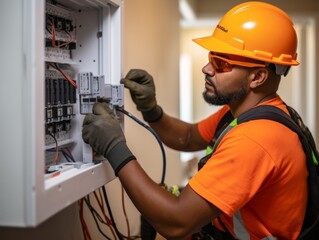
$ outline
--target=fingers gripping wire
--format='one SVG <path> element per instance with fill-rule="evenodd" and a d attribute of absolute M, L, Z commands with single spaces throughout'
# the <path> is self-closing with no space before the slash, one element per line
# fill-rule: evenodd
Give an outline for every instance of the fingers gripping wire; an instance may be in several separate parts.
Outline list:
<path fill-rule="evenodd" d="M 132 119 L 140 125 L 142 126 L 148 130 L 153 134 L 160 146 L 160 147 L 162 154 L 163 164 L 162 175 L 160 184 L 163 186 L 165 185 L 166 166 L 166 155 L 163 144 L 159 137 L 153 129 L 144 123 L 129 112 L 122 108 L 118 107 L 117 106 L 116 110 L 121 112 L 123 113 Z"/>

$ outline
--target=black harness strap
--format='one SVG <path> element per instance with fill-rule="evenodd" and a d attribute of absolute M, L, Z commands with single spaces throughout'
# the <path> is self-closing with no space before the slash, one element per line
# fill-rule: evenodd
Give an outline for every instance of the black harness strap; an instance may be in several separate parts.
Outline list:
<path fill-rule="evenodd" d="M 208 145 L 212 150 L 216 144 L 216 142 L 219 137 L 228 125 L 232 122 L 234 118 L 232 115 L 231 111 L 229 109 L 221 119 L 218 124 L 214 135 L 212 139 Z M 210 158 L 212 154 L 210 154 L 200 159 L 200 160 L 198 163 L 198 170 L 200 170 L 206 163 Z"/>
<path fill-rule="evenodd" d="M 319 186 L 318 167 L 314 164 L 313 159 L 314 154 L 318 161 L 318 155 L 313 138 L 309 130 L 303 123 L 300 116 L 296 112 L 292 107 L 287 107 L 292 117 L 292 118 L 278 108 L 273 106 L 267 105 L 262 105 L 246 112 L 239 117 L 238 118 L 238 124 L 251 120 L 266 119 L 276 121 L 286 126 L 298 134 L 299 138 L 301 142 L 306 155 L 306 161 L 307 169 L 309 174 L 308 179 L 308 189 L 309 187 L 307 208 L 304 222 L 301 233 L 297 239 L 314 239 L 319 236 Z M 306 132 L 307 136 L 305 135 L 304 131 Z M 294 118 L 295 120 L 291 119 Z"/>

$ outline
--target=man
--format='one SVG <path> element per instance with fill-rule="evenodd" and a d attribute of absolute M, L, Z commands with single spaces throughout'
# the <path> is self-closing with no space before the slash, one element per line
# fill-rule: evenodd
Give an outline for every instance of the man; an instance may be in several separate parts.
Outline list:
<path fill-rule="evenodd" d="M 204 226 L 212 222 L 210 233 L 216 232 L 225 239 L 233 237 L 239 239 L 296 239 L 302 227 L 307 201 L 307 172 L 304 153 L 297 134 L 277 122 L 262 119 L 243 123 L 235 127 L 225 134 L 217 146 L 210 146 L 206 163 L 190 181 L 178 198 L 171 195 L 150 179 L 140 166 L 127 146 L 119 124 L 105 103 L 94 105 L 93 114 L 86 116 L 83 125 L 83 138 L 95 151 L 104 155 L 109 161 L 135 206 L 160 234 L 168 238 L 184 238 L 198 231 Z M 248 110 L 259 105 L 274 105 L 289 114 L 284 104 L 276 92 L 282 75 L 286 75 L 290 67 L 299 64 L 296 60 L 297 37 L 291 20 L 286 13 L 274 6 L 260 2 L 248 2 L 236 6 L 224 15 L 211 36 L 193 40 L 208 50 L 209 63 L 201 69 L 205 76 L 205 89 L 203 96 L 207 104 L 224 105 L 218 112 L 196 124 L 186 123 L 167 115 L 157 103 L 155 96 L 155 88 L 152 76 L 143 70 L 132 69 L 122 81 L 129 90 L 133 99 L 144 118 L 157 133 L 165 144 L 174 149 L 185 151 L 194 151 L 204 149 L 210 145 L 220 121 L 228 111 L 236 118 Z"/>

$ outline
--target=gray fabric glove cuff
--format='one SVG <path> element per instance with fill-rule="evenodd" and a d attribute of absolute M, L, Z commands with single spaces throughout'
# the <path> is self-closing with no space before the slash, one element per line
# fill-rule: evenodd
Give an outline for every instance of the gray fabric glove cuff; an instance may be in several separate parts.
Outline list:
<path fill-rule="evenodd" d="M 127 146 L 125 142 L 124 141 L 120 142 L 112 149 L 110 151 L 106 157 L 108 160 L 114 171 L 116 176 L 118 175 L 118 172 L 122 169 L 120 168 L 124 167 L 129 161 L 137 159 L 135 157 Z"/>
<path fill-rule="evenodd" d="M 146 122 L 152 123 L 158 121 L 163 115 L 163 109 L 158 105 L 157 104 L 154 108 L 148 111 L 144 111 L 142 112 L 143 118 Z"/>

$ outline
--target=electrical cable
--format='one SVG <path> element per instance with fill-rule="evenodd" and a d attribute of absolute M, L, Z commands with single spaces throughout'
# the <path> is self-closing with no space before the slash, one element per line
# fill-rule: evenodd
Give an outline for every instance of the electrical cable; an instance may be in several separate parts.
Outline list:
<path fill-rule="evenodd" d="M 69 150 L 67 149 L 68 150 L 62 149 L 61 150 L 61 151 L 63 155 L 66 159 L 68 162 L 75 162 L 75 161 L 72 155 L 71 155 Z"/>
<path fill-rule="evenodd" d="M 76 162 L 72 160 L 65 151 L 61 150 L 63 151 L 61 151 L 64 157 L 67 161 L 68 162 Z"/>
<path fill-rule="evenodd" d="M 81 224 L 84 237 L 84 240 L 92 240 L 91 236 L 84 218 L 83 213 L 83 199 L 85 198 L 83 198 L 78 201 L 79 207 L 79 212 Z"/>
<path fill-rule="evenodd" d="M 86 198 L 84 198 L 84 200 L 86 203 L 89 209 L 93 214 L 94 212 L 94 214 L 99 221 L 100 222 L 103 224 L 107 224 L 106 225 L 108 224 L 105 222 L 101 216 L 91 204 L 90 199 L 88 194 Z"/>
<path fill-rule="evenodd" d="M 151 132 L 154 136 L 159 144 L 161 149 L 163 161 L 163 167 L 162 172 L 161 183 L 160 181 L 161 186 L 164 186 L 165 184 L 166 166 L 166 156 L 164 147 L 162 142 L 159 137 L 153 129 L 147 125 L 137 118 L 132 114 L 124 109 L 119 107 L 118 107 L 115 109 L 123 113 L 145 128 Z"/>
<path fill-rule="evenodd" d="M 74 158 L 70 152 L 69 149 L 65 148 L 67 149 L 63 148 L 61 148 L 57 151 L 60 152 L 61 152 L 68 163 L 69 162 L 76 162 Z M 48 149 L 45 151 L 50 152 L 56 152 L 56 148 L 52 149 Z"/>
<path fill-rule="evenodd" d="M 163 160 L 163 167 L 161 181 L 161 185 L 163 186 L 165 185 L 166 163 L 166 156 L 163 144 L 160 139 L 159 137 L 154 130 L 147 125 L 145 124 L 129 112 L 125 110 L 122 108 L 116 108 L 116 110 L 120 111 L 148 130 L 154 135 L 160 146 L 162 154 Z M 129 235 L 130 235 L 128 221 L 126 214 L 125 209 L 123 202 L 122 203 L 123 210 L 125 215 L 128 227 L 128 237 L 126 237 L 122 234 L 121 234 L 116 225 L 112 212 L 107 196 L 105 186 L 101 186 L 102 190 L 104 199 L 109 213 L 112 224 L 113 227 L 119 240 L 123 240 L 123 238 L 130 239 L 131 239 Z M 84 200 L 88 206 L 92 214 L 100 232 L 104 235 L 102 231 L 101 232 L 97 221 L 95 217 L 96 217 L 100 220 L 99 221 L 105 224 L 107 224 L 101 218 L 101 217 L 91 205 L 90 206 L 89 200 L 84 198 Z M 133 236 L 132 239 L 136 239 L 140 237 L 138 236 Z M 98 202 L 100 206 L 101 207 L 100 203 Z M 103 212 L 102 208 L 101 209 Z M 96 214 L 97 216 L 94 215 Z"/>
<path fill-rule="evenodd" d="M 50 62 L 49 65 L 61 73 L 65 79 L 69 81 L 71 85 L 75 88 L 77 88 L 77 85 L 74 80 L 73 80 L 63 71 L 62 70 L 57 64 L 58 63 L 51 64 Z"/>
<path fill-rule="evenodd" d="M 47 27 L 46 26 L 46 30 L 51 34 L 51 30 Z"/>
<path fill-rule="evenodd" d="M 112 227 L 113 227 L 112 224 L 111 220 L 108 218 L 105 212 L 103 201 L 102 194 L 101 195 L 101 190 L 99 187 L 98 191 L 99 190 L 100 199 L 99 199 L 95 190 L 93 193 L 98 204 L 100 208 L 100 210 L 101 210 L 106 222 L 106 224 L 109 228 L 115 240 L 116 238 L 116 236 L 114 231 Z"/>
<path fill-rule="evenodd" d="M 97 227 L 99 231 L 106 239 L 110 240 L 112 239 L 108 237 L 101 229 L 99 225 L 98 220 L 102 223 L 106 224 L 106 223 L 92 206 L 89 200 L 89 196 L 88 194 L 87 198 L 83 198 L 92 215 Z"/>
<path fill-rule="evenodd" d="M 72 153 L 68 147 L 62 149 L 66 151 L 67 151 L 69 157 L 75 162 L 76 162 L 74 157 L 73 157 Z"/>
<path fill-rule="evenodd" d="M 110 217 L 115 231 L 117 235 L 120 240 L 123 240 L 122 234 L 119 231 L 114 220 L 114 219 L 111 209 L 107 196 L 105 187 L 103 184 L 102 189 L 102 190 L 104 198 L 109 214 Z"/>
<path fill-rule="evenodd" d="M 134 116 L 134 115 L 122 108 L 117 107 L 116 110 L 117 110 L 123 113 L 148 130 L 154 135 L 160 146 L 162 154 L 163 162 L 162 176 L 160 184 L 161 186 L 165 187 L 166 164 L 166 156 L 163 144 L 156 132 L 150 127 Z M 144 217 L 145 216 L 141 216 L 141 238 L 150 240 L 156 238 L 156 231 Z"/>
<path fill-rule="evenodd" d="M 101 200 L 98 199 L 96 191 L 93 192 L 93 193 L 106 221 L 103 220 L 102 217 L 92 205 L 90 201 L 90 198 L 88 194 L 86 198 L 83 198 L 83 199 L 88 207 L 100 232 L 105 238 L 109 239 L 102 231 L 98 224 L 97 220 L 103 224 L 107 225 L 110 229 L 115 240 L 118 238 L 124 240 L 122 239 L 124 238 L 130 240 L 136 239 L 140 239 L 140 236 L 136 236 L 128 237 L 125 236 L 117 230 L 116 230 L 116 226 L 114 224 L 114 219 L 111 212 L 110 207 L 108 207 L 108 209 L 110 213 L 111 219 L 108 218 L 105 213 L 104 208 L 103 202 L 103 198 L 101 194 L 101 188 L 98 188 L 100 197 Z M 117 231 L 116 235 L 115 234 L 113 230 L 113 227 L 115 231 Z M 108 203 L 108 200 L 105 202 Z"/>
<path fill-rule="evenodd" d="M 130 240 L 130 228 L 129 221 L 127 216 L 125 207 L 124 194 L 124 189 L 123 185 L 121 185 L 121 189 L 122 207 L 126 222 L 127 228 L 127 239 Z"/>
<path fill-rule="evenodd" d="M 65 31 L 64 31 L 69 37 L 69 41 L 67 42 L 65 42 L 55 47 L 60 48 L 66 46 L 72 43 L 73 39 L 72 40 L 72 36 L 69 32 Z"/>
<path fill-rule="evenodd" d="M 50 21 L 51 27 L 51 31 L 50 31 L 47 29 L 51 34 L 52 38 L 52 46 L 56 48 L 60 48 L 68 45 L 73 42 L 72 35 L 70 33 L 64 30 L 65 33 L 69 36 L 69 40 L 68 41 L 63 43 L 59 45 L 56 45 L 55 34 L 55 30 L 54 21 L 53 23 L 51 19 Z"/>
<path fill-rule="evenodd" d="M 48 135 L 52 137 L 54 139 L 55 143 L 55 160 L 54 158 L 53 163 L 56 163 L 58 160 L 58 148 L 59 150 L 58 146 L 58 142 L 55 136 L 50 132 L 48 132 Z"/>

